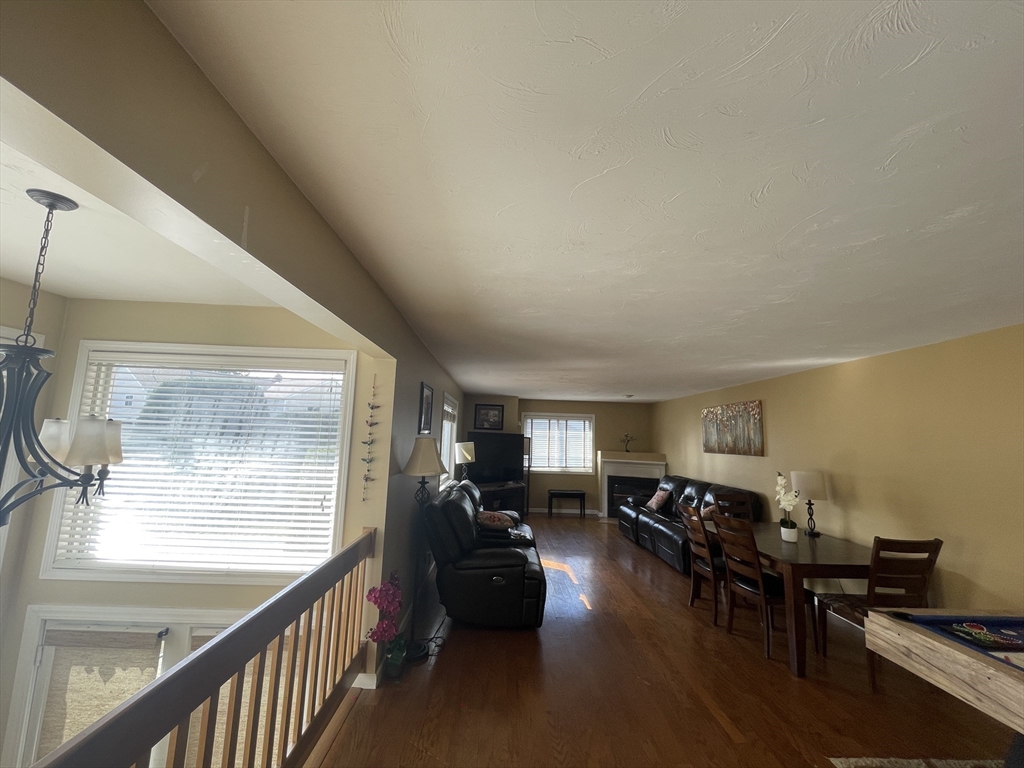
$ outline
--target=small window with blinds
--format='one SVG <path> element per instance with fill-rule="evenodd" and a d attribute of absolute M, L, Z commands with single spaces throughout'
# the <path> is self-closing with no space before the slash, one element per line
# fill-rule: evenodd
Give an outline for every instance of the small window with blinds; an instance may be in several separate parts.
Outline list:
<path fill-rule="evenodd" d="M 148 352 L 143 345 L 87 348 L 78 376 L 77 416 L 95 415 L 122 421 L 123 463 L 112 467 L 104 496 L 90 498 L 90 505 L 76 505 L 74 493 L 63 496 L 53 562 L 54 568 L 93 571 L 263 572 L 287 574 L 307 571 L 331 555 L 335 533 L 343 447 L 346 359 L 289 358 L 251 349 L 203 353 L 204 348 L 170 344 Z"/>
<path fill-rule="evenodd" d="M 549 472 L 594 473 L 594 415 L 523 413 L 524 435 L 530 439 L 531 471 Z"/>
<path fill-rule="evenodd" d="M 448 473 L 441 478 L 455 477 L 455 451 L 458 414 L 458 402 L 448 394 L 444 394 L 440 451 L 444 466 L 448 469 Z"/>

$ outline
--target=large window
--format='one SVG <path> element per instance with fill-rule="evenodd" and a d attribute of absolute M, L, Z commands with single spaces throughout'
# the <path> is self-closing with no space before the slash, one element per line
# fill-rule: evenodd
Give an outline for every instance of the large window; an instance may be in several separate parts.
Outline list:
<path fill-rule="evenodd" d="M 531 439 L 531 471 L 594 473 L 594 417 L 590 415 L 525 413 L 523 417 L 525 436 Z"/>
<path fill-rule="evenodd" d="M 124 463 L 112 467 L 105 495 L 92 497 L 90 506 L 78 505 L 70 492 L 57 501 L 59 524 L 51 530 L 52 576 L 65 577 L 71 572 L 175 571 L 189 573 L 259 572 L 285 574 L 307 571 L 331 555 L 336 535 L 344 448 L 348 425 L 345 392 L 350 356 L 329 357 L 330 353 L 239 348 L 223 349 L 178 345 L 114 345 L 84 341 L 71 409 L 78 417 L 93 415 L 121 420 Z"/>
<path fill-rule="evenodd" d="M 456 453 L 455 449 L 458 417 L 458 403 L 449 393 L 444 393 L 440 454 L 448 474 L 441 476 L 442 483 L 449 479 L 458 479 L 455 475 L 455 467 Z"/>

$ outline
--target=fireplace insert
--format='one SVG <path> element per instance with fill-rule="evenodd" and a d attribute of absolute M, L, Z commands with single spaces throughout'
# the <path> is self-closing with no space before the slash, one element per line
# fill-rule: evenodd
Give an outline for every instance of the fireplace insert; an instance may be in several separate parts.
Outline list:
<path fill-rule="evenodd" d="M 649 478 L 609 475 L 607 479 L 608 517 L 617 518 L 619 506 L 632 496 L 648 499 L 654 495 L 657 490 L 660 478 Z"/>

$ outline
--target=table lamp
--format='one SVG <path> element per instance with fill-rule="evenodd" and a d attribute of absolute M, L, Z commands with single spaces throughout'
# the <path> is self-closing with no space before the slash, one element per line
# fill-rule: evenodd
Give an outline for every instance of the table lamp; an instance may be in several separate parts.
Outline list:
<path fill-rule="evenodd" d="M 425 510 L 430 497 L 427 487 L 428 477 L 436 477 L 447 472 L 443 463 L 434 437 L 424 436 L 415 438 L 414 446 L 410 457 L 403 470 L 403 474 L 420 477 L 419 488 L 414 495 L 420 509 L 421 515 L 425 514 Z M 426 657 L 430 653 L 427 644 L 411 636 L 406 653 L 406 660 L 416 661 Z M 413 593 L 412 612 L 410 619 L 410 636 L 415 631 L 415 618 L 419 585 L 419 563 L 421 558 L 416 558 L 416 576 Z"/>
<path fill-rule="evenodd" d="M 468 480 L 468 464 L 475 462 L 475 446 L 473 442 L 456 443 L 456 464 L 462 464 L 463 468 L 462 476 L 462 480 Z"/>
<path fill-rule="evenodd" d="M 813 516 L 813 500 L 827 500 L 828 496 L 824 477 L 821 471 L 792 471 L 791 476 L 792 490 L 798 492 L 800 498 L 806 500 L 808 511 L 808 518 L 806 535 L 810 537 L 817 537 L 821 534 L 815 530 L 816 526 Z"/>

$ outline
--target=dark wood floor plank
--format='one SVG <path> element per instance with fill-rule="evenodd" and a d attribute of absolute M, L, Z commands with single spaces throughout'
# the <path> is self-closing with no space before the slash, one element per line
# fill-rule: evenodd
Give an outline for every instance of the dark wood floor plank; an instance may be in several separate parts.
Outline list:
<path fill-rule="evenodd" d="M 436 655 L 375 691 L 365 691 L 331 744 L 326 766 L 645 766 L 787 768 L 794 766 L 831 766 L 828 757 L 1001 758 L 1012 736 L 1008 729 L 898 668 L 883 662 L 879 676 L 883 691 L 872 695 L 867 682 L 862 633 L 840 622 L 830 626 L 829 659 L 808 655 L 807 678 L 798 680 L 789 673 L 784 632 L 776 633 L 771 660 L 765 660 L 756 609 L 738 609 L 734 634 L 712 627 L 709 598 L 688 609 L 689 579 L 620 535 L 614 525 L 566 517 L 532 520 L 548 579 L 548 604 L 543 628 L 535 631 L 498 631 L 443 624 L 444 645 Z M 418 637 L 432 636 L 441 617 L 426 609 Z"/>

